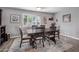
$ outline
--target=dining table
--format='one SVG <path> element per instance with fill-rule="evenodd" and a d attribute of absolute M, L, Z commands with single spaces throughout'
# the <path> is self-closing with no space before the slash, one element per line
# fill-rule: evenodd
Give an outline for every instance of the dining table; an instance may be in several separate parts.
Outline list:
<path fill-rule="evenodd" d="M 27 31 L 28 36 L 32 37 L 31 38 L 30 40 L 30 44 L 34 49 L 35 47 L 34 43 L 35 41 L 35 37 L 33 36 L 40 34 L 41 33 L 46 34 L 51 32 L 56 33 L 54 32 L 59 32 L 59 30 L 55 30 L 50 28 L 45 28 L 42 32 L 42 29 L 37 29 L 29 28 Z M 47 36 L 43 35 L 43 39 L 47 38 L 45 37 Z M 55 38 L 55 33 L 54 35 L 54 40 Z M 43 45 L 44 47 L 44 44 Z"/>

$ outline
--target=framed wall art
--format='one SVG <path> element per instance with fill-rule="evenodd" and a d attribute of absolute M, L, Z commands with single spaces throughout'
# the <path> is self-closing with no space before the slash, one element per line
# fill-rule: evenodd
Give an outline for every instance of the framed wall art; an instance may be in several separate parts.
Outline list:
<path fill-rule="evenodd" d="M 14 14 L 13 13 L 10 17 L 10 22 L 13 23 L 19 23 L 20 19 L 20 15 Z"/>
<path fill-rule="evenodd" d="M 52 16 L 51 18 L 48 19 L 51 21 L 53 21 L 54 20 Z"/>
<path fill-rule="evenodd" d="M 71 22 L 71 14 L 65 14 L 67 15 L 63 15 L 63 22 L 67 22 L 65 23 L 70 22 Z"/>

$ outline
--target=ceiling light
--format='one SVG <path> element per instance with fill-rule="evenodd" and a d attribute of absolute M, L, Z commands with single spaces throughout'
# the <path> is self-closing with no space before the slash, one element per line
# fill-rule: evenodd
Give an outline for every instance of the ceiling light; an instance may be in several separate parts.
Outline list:
<path fill-rule="evenodd" d="M 41 9 L 41 7 L 37 7 L 37 11 L 40 11 Z"/>

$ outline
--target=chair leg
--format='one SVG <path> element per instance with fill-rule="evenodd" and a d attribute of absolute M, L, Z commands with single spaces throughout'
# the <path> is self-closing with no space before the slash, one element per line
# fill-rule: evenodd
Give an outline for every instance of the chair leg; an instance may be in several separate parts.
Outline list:
<path fill-rule="evenodd" d="M 34 45 L 37 50 L 37 44 L 35 40 Z"/>
<path fill-rule="evenodd" d="M 53 40 L 56 45 L 56 40 L 54 38 Z"/>
<path fill-rule="evenodd" d="M 20 43 L 20 49 L 22 44 L 22 39 Z"/>
<path fill-rule="evenodd" d="M 42 38 L 43 48 L 44 46 L 44 40 Z"/>

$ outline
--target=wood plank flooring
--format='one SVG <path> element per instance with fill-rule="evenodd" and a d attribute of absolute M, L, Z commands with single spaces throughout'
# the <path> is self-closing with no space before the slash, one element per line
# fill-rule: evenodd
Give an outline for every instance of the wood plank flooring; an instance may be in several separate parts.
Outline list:
<path fill-rule="evenodd" d="M 9 39 L 9 40 L 3 43 L 0 47 L 0 52 L 7 52 L 10 47 L 12 44 L 14 40 L 15 39 Z"/>

